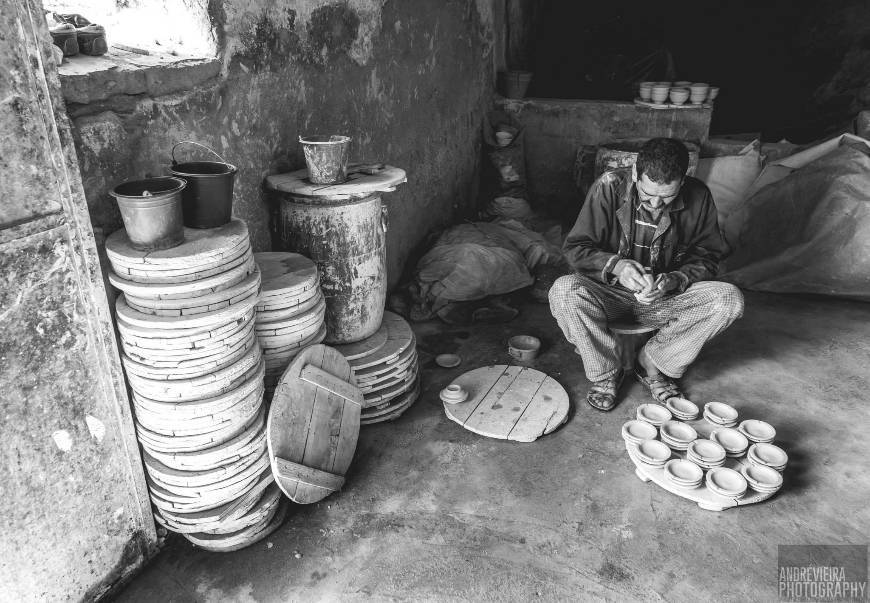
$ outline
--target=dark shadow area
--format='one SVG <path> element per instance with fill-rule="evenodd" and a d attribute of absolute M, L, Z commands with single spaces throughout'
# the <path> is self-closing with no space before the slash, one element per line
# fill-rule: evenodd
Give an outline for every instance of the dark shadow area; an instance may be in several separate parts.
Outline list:
<path fill-rule="evenodd" d="M 738 0 L 722 3 L 692 2 L 681 0 L 665 3 L 630 1 L 617 3 L 574 3 L 557 0 L 544 0 L 539 4 L 530 62 L 534 75 L 529 95 L 538 97 L 625 100 L 635 98 L 637 81 L 704 81 L 721 87 L 711 133 L 762 132 L 765 140 L 774 141 L 786 137 L 795 142 L 807 142 L 839 128 L 870 102 L 870 4 L 856 0 L 839 0 L 821 3 L 797 3 L 784 0 L 761 2 Z"/>

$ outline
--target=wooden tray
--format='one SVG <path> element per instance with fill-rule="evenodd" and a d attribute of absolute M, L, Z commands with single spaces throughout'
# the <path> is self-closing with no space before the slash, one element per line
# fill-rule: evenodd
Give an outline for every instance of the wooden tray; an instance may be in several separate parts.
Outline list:
<path fill-rule="evenodd" d="M 738 498 L 722 496 L 714 493 L 707 489 L 704 481 L 698 486 L 692 489 L 680 488 L 665 478 L 663 467 L 653 467 L 642 463 L 636 455 L 637 445 L 626 441 L 625 443 L 629 457 L 635 465 L 635 475 L 644 482 L 652 481 L 664 489 L 677 495 L 697 503 L 700 508 L 707 510 L 720 511 L 737 506 L 743 506 L 760 502 L 768 499 L 776 493 L 759 493 L 750 487 L 744 495 Z M 697 431 L 699 438 L 709 438 L 710 434 L 721 426 L 712 424 L 703 419 L 688 421 L 681 421 L 691 426 Z M 741 467 L 750 465 L 745 455 L 738 457 L 727 457 L 723 466 L 740 472 Z M 686 452 L 673 450 L 671 458 L 686 459 Z M 707 470 L 703 469 L 705 477 Z"/>
<path fill-rule="evenodd" d="M 640 98 L 634 98 L 634 104 L 645 107 L 655 109 L 709 109 L 713 107 L 712 103 L 705 102 L 701 104 L 694 104 L 689 102 L 688 99 L 684 104 L 664 103 L 655 103 L 651 101 L 645 101 Z"/>
<path fill-rule="evenodd" d="M 300 352 L 282 376 L 273 396 L 267 424 L 268 443 L 273 474 L 281 490 L 294 502 L 305 504 L 316 502 L 340 488 L 344 482 L 344 476 L 356 449 L 363 396 L 357 387 L 349 364 L 338 351 L 318 343 Z"/>
<path fill-rule="evenodd" d="M 553 431 L 567 419 L 569 404 L 567 392 L 554 380 L 542 372 L 526 367 L 502 365 L 493 365 L 466 372 L 451 383 L 460 386 L 468 392 L 467 401 L 457 404 L 444 404 L 445 412 L 449 418 L 471 431 L 489 437 L 525 442 L 530 442 Z"/>
<path fill-rule="evenodd" d="M 356 164 L 349 164 L 348 169 L 348 178 L 344 183 L 331 185 L 314 184 L 309 181 L 307 168 L 290 173 L 271 175 L 266 178 L 267 187 L 272 190 L 289 193 L 293 196 L 337 201 L 364 198 L 380 192 L 390 192 L 395 190 L 396 186 L 407 181 L 405 171 L 397 167 L 386 165 L 375 174 L 362 173 L 353 171 Z"/>
<path fill-rule="evenodd" d="M 245 222 L 239 219 L 233 219 L 227 224 L 214 229 L 202 229 L 184 228 L 184 243 L 169 249 L 161 250 L 144 251 L 133 248 L 124 229 L 117 230 L 106 238 L 106 252 L 111 261 L 133 266 L 163 268 L 173 268 L 197 265 L 210 262 L 217 258 L 223 257 L 249 242 L 248 230 Z"/>

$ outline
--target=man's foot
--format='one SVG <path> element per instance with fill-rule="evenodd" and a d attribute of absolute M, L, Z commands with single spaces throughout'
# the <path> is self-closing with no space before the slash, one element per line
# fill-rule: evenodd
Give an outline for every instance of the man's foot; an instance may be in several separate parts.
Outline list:
<path fill-rule="evenodd" d="M 655 366 L 647 355 L 644 347 L 639 351 L 635 372 L 639 381 L 648 388 L 653 399 L 658 402 L 663 404 L 667 399 L 674 397 L 683 397 L 682 393 L 679 387 L 673 379 L 661 373 Z"/>
<path fill-rule="evenodd" d="M 589 405 L 599 411 L 609 411 L 616 407 L 617 402 L 616 398 L 619 387 L 621 385 L 624 375 L 623 371 L 620 369 L 613 377 L 593 383 L 586 396 L 586 400 Z"/>

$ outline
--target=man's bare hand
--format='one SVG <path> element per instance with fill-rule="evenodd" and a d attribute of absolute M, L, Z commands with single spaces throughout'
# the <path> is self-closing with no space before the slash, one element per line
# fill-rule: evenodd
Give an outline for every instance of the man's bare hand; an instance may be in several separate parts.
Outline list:
<path fill-rule="evenodd" d="M 675 276 L 669 273 L 663 273 L 657 276 L 651 288 L 636 294 L 636 299 L 643 304 L 649 304 L 663 298 L 671 292 L 677 289 L 680 283 L 679 279 Z"/>
<path fill-rule="evenodd" d="M 619 283 L 629 290 L 636 292 L 640 292 L 647 288 L 651 285 L 645 277 L 643 266 L 639 263 L 632 260 L 623 259 L 618 261 L 614 267 L 613 272 L 617 277 Z"/>

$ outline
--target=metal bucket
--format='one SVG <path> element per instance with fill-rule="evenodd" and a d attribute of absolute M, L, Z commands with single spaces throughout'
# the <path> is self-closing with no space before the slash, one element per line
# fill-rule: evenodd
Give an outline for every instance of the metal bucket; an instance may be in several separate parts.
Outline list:
<path fill-rule="evenodd" d="M 115 187 L 110 193 L 117 201 L 127 234 L 133 248 L 146 251 L 172 248 L 184 242 L 183 220 L 181 206 L 181 193 L 186 185 L 185 181 L 175 177 L 163 177 L 125 182 Z"/>
<path fill-rule="evenodd" d="M 171 173 L 188 183 L 182 195 L 182 207 L 185 226 L 201 229 L 216 228 L 231 222 L 234 180 L 237 170 L 236 166 L 229 164 L 211 148 L 193 141 L 182 141 L 175 144 L 172 149 L 172 164 Z M 175 157 L 176 148 L 183 144 L 192 144 L 205 149 L 216 156 L 221 161 L 198 161 L 178 163 Z"/>
<path fill-rule="evenodd" d="M 378 194 L 361 199 L 337 202 L 279 193 L 281 201 L 279 232 L 284 248 L 310 257 L 318 266 L 321 287 L 326 303 L 327 343 L 349 343 L 362 340 L 374 334 L 381 325 L 387 292 L 386 255 L 386 208 Z"/>
<path fill-rule="evenodd" d="M 309 180 L 315 184 L 341 184 L 347 179 L 347 165 L 349 157 L 349 151 L 351 138 L 343 135 L 313 136 L 300 136 L 299 141 L 302 145 L 308 170 Z"/>

